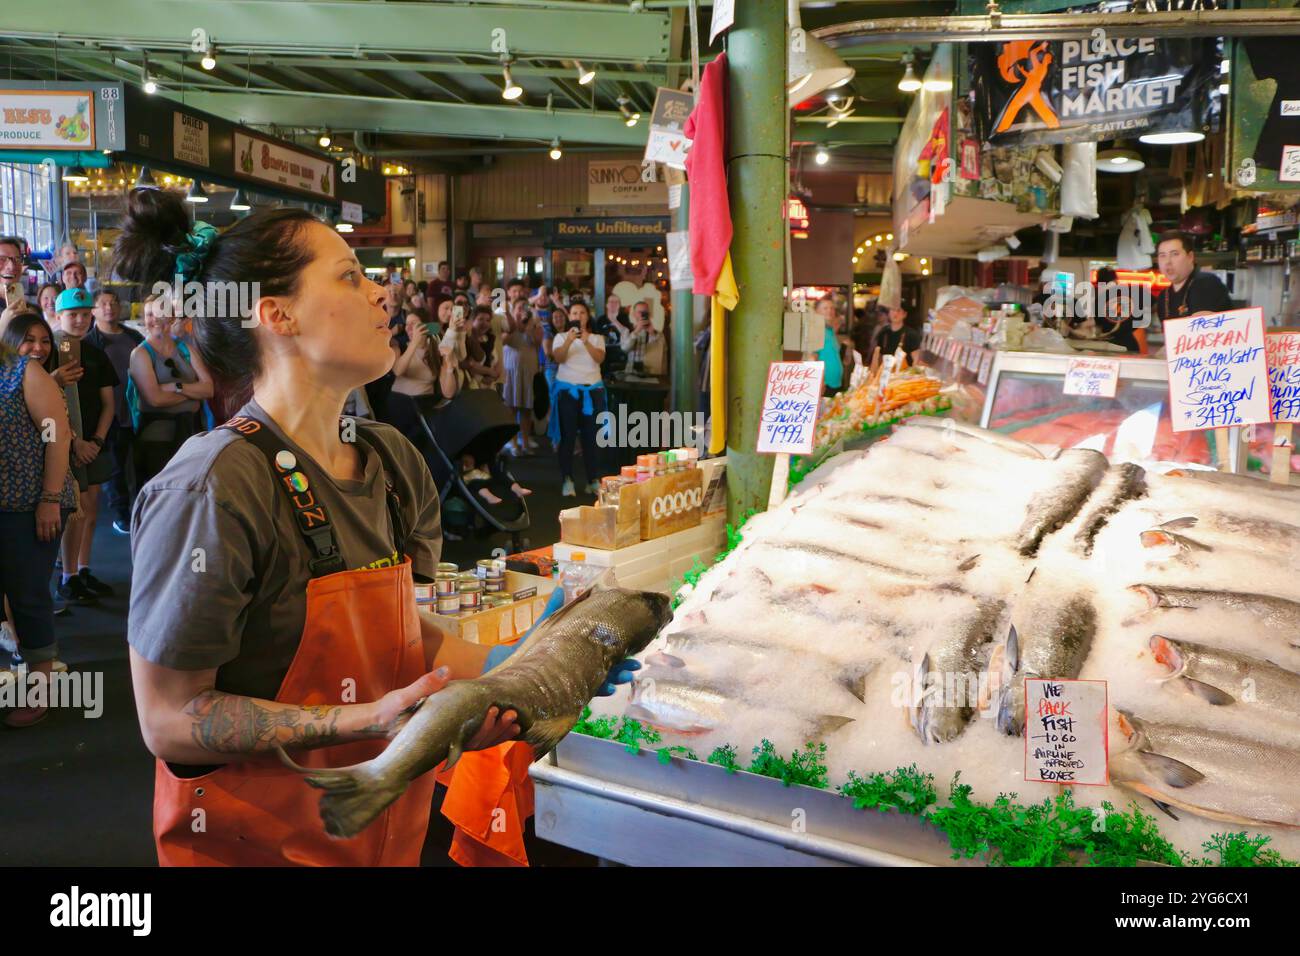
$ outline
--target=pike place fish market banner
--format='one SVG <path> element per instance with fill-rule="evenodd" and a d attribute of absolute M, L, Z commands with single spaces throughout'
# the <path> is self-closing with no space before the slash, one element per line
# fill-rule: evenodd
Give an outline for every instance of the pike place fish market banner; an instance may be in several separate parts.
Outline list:
<path fill-rule="evenodd" d="M 1219 59 L 1214 39 L 1163 39 L 1152 37 L 1105 37 L 1098 29 L 1092 37 L 1064 41 L 1024 40 L 968 45 L 977 132 L 985 142 L 995 146 L 1089 142 L 1173 130 L 1200 130 L 1205 122 L 1211 90 L 1217 87 Z"/>

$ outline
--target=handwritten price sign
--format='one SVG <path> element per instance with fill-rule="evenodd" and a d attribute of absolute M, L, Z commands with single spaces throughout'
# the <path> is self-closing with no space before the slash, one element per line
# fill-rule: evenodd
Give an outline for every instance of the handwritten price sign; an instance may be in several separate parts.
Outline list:
<path fill-rule="evenodd" d="M 1026 719 L 1025 724 L 1025 781 L 1077 785 L 1104 785 L 1108 783 L 1108 730 L 1107 683 L 1103 681 L 1025 678 Z"/>
<path fill-rule="evenodd" d="M 1063 395 L 1094 396 L 1111 398 L 1115 397 L 1120 368 L 1118 360 L 1086 358 L 1074 358 L 1069 361 L 1064 384 Z"/>
<path fill-rule="evenodd" d="M 1266 336 L 1266 357 L 1269 379 L 1271 416 L 1274 422 L 1285 423 L 1300 423 L 1300 332 L 1269 332 Z"/>
<path fill-rule="evenodd" d="M 1265 356 L 1265 341 L 1262 308 L 1249 308 L 1205 316 L 1166 320 L 1165 327 L 1173 431 L 1179 432 L 1270 422 L 1268 376 Z"/>
<path fill-rule="evenodd" d="M 763 453 L 811 454 L 822 386 L 824 362 L 771 362 L 760 418 L 757 451 Z"/>

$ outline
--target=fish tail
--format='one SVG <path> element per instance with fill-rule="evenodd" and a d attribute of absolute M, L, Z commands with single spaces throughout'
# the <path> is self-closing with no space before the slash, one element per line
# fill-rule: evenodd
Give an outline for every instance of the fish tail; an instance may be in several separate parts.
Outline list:
<path fill-rule="evenodd" d="M 335 837 L 348 838 L 355 836 L 404 793 L 408 782 L 398 775 L 390 779 L 376 772 L 372 761 L 343 768 L 309 768 L 298 765 L 281 748 L 277 748 L 280 759 L 286 767 L 304 775 L 306 782 L 311 786 L 325 791 L 320 803 L 320 813 L 326 832 Z"/>

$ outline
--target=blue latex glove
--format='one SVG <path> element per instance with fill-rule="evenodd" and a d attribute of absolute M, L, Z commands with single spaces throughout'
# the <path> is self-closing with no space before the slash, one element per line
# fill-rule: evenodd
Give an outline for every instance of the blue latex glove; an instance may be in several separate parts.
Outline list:
<path fill-rule="evenodd" d="M 641 662 L 633 658 L 626 658 L 611 668 L 605 682 L 597 692 L 595 696 L 612 696 L 616 691 L 616 685 L 630 683 L 633 679 L 634 672 L 642 668 Z"/>
<path fill-rule="evenodd" d="M 563 605 L 564 597 L 564 592 L 562 588 L 557 586 L 553 591 L 542 613 L 534 624 L 520 639 L 509 645 L 498 645 L 492 648 L 487 657 L 483 672 L 487 672 L 509 657 L 514 651 L 523 646 L 536 628 Z"/>

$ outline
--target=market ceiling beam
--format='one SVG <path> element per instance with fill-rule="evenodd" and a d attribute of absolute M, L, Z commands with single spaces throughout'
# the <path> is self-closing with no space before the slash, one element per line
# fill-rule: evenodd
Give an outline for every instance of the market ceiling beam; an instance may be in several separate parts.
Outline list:
<path fill-rule="evenodd" d="M 498 55 L 502 39 L 512 55 L 523 57 L 567 57 L 612 61 L 660 61 L 668 59 L 669 14 L 631 11 L 622 4 L 581 4 L 582 11 L 552 6 L 468 5 L 439 2 L 386 2 L 375 0 L 169 0 L 59 0 L 34 17 L 29 5 L 0 4 L 0 34 L 47 41 L 94 40 L 109 37 L 150 50 L 189 50 L 192 28 L 203 28 L 219 49 L 240 52 L 354 53 L 368 51 L 427 55 L 433 53 Z"/>
<path fill-rule="evenodd" d="M 359 57 L 344 55 L 336 57 L 315 57 L 271 56 L 258 54 L 250 57 L 235 55 L 218 58 L 218 71 L 223 70 L 233 63 L 242 69 L 248 66 L 293 67 L 302 69 L 377 72 L 416 72 L 422 74 L 471 74 L 500 76 L 501 68 L 498 62 L 437 62 Z M 50 60 L 65 58 L 68 50 L 73 49 L 83 60 L 94 57 L 132 64 L 137 71 L 143 61 L 138 51 L 109 47 L 104 45 L 55 48 L 52 44 L 25 46 L 30 56 Z M 660 86 L 667 83 L 667 73 L 659 69 L 615 71 L 606 66 L 598 71 L 598 80 L 624 81 Z M 519 64 L 511 67 L 515 77 L 547 77 L 566 78 L 574 76 L 574 70 L 566 67 L 547 67 Z M 150 65 L 180 65 L 181 59 L 177 54 L 150 52 Z M 7 49 L 6 43 L 0 42 L 0 54 Z M 186 69 L 192 68 L 192 60 L 186 59 Z M 599 60 L 589 65 L 601 66 Z"/>
<path fill-rule="evenodd" d="M 791 143 L 806 143 L 831 146 L 838 145 L 873 145 L 888 144 L 896 142 L 903 122 L 903 118 L 862 118 L 869 121 L 854 123 L 844 120 L 829 129 L 823 117 L 799 118 L 791 134 Z"/>
<path fill-rule="evenodd" d="M 644 146 L 646 126 L 626 127 L 619 113 L 570 110 L 547 110 L 543 107 L 482 105 L 403 100 L 355 95 L 348 96 L 301 91 L 265 92 L 227 91 L 217 87 L 190 88 L 185 91 L 186 104 L 244 124 L 301 127 L 329 127 L 336 130 L 371 130 L 383 132 L 509 140 L 561 138 L 567 142 L 601 143 L 616 146 Z"/>
<path fill-rule="evenodd" d="M 1163 38 L 1190 37 L 1300 35 L 1300 20 L 1293 9 L 1243 9 L 1198 11 L 1174 10 L 1155 13 L 1003 14 L 988 16 L 951 16 L 866 19 L 818 28 L 810 32 L 821 39 L 833 42 L 838 49 L 879 44 L 999 41 L 1030 39 L 1056 40 L 1086 38 L 1099 28 L 1109 37 L 1136 37 L 1157 35 Z"/>

